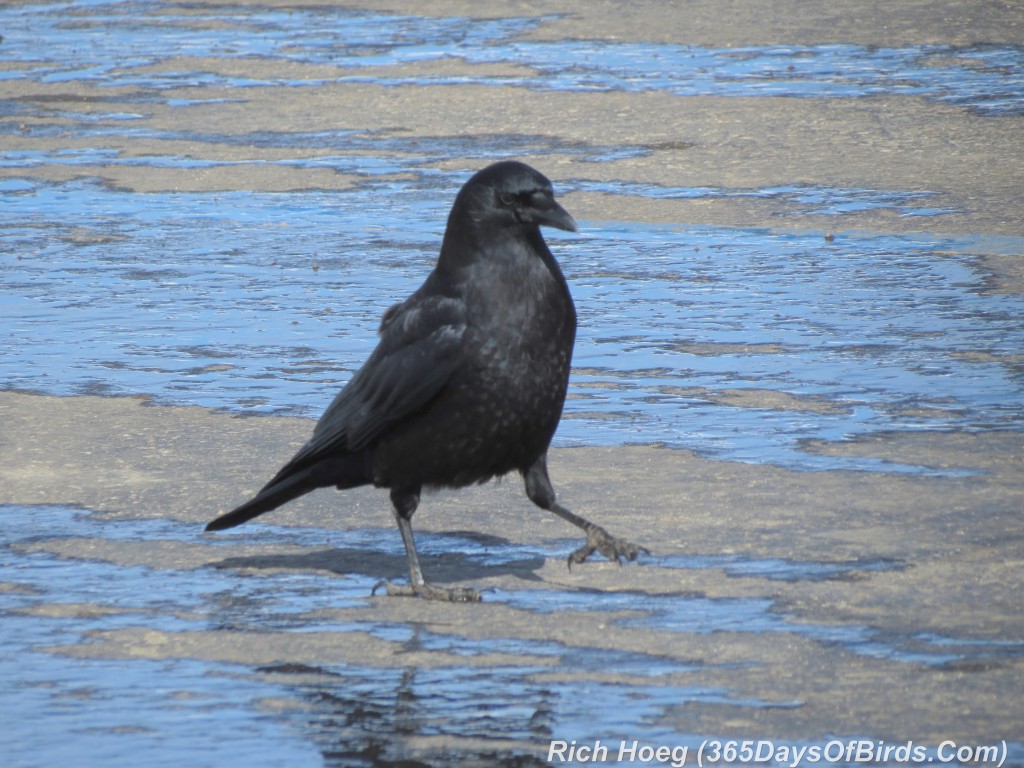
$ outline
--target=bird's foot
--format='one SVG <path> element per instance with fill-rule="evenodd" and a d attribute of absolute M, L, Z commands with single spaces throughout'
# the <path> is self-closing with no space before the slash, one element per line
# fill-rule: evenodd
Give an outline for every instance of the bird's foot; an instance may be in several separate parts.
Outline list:
<path fill-rule="evenodd" d="M 635 560 L 640 553 L 650 554 L 649 550 L 626 540 L 615 537 L 599 526 L 591 525 L 587 530 L 587 542 L 568 556 L 568 566 L 571 570 L 572 566 L 583 562 L 595 551 L 599 552 L 611 561 L 621 564 L 623 558 L 629 561 Z"/>
<path fill-rule="evenodd" d="M 468 587 L 441 588 L 428 583 L 417 585 L 394 584 L 385 580 L 375 585 L 371 593 L 375 595 L 379 587 L 385 586 L 387 596 L 412 597 L 419 597 L 424 599 L 445 602 L 481 602 L 481 593 Z"/>

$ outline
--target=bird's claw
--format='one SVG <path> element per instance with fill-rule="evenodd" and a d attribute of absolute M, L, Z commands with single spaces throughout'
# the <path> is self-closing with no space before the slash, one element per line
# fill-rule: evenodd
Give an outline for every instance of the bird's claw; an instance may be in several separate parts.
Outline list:
<path fill-rule="evenodd" d="M 385 581 L 381 581 L 376 584 L 371 591 L 371 595 L 375 595 L 380 587 L 386 587 L 386 595 L 396 597 L 419 597 L 423 599 L 444 602 L 481 602 L 481 593 L 468 587 L 441 588 L 427 583 L 418 586 L 414 585 L 395 584 Z"/>
<path fill-rule="evenodd" d="M 583 562 L 595 551 L 599 552 L 609 560 L 621 565 L 622 560 L 632 561 L 636 559 L 640 553 L 650 554 L 649 550 L 626 540 L 615 537 L 599 526 L 594 525 L 587 530 L 587 539 L 585 544 L 568 556 L 568 569 Z"/>

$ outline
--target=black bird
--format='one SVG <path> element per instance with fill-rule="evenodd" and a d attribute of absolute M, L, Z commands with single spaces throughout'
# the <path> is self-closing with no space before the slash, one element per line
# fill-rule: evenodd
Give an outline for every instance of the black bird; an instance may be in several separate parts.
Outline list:
<path fill-rule="evenodd" d="M 450 214 L 436 266 L 419 289 L 383 314 L 377 348 L 325 411 L 310 439 L 253 499 L 208 524 L 207 532 L 234 527 L 315 489 L 329 486 L 346 489 L 368 484 L 389 489 L 395 516 L 406 550 L 411 581 L 409 587 L 388 586 L 388 593 L 454 601 L 477 601 L 480 594 L 468 588 L 442 589 L 424 581 L 410 525 L 424 487 L 462 487 L 517 471 L 523 476 L 527 495 L 536 504 L 584 530 L 587 542 L 569 556 L 569 566 L 583 562 L 595 549 L 613 561 L 634 560 L 643 549 L 619 538 L 557 504 L 546 466 L 548 447 L 559 421 L 566 394 L 576 327 L 576 312 L 566 281 L 540 232 L 540 225 L 578 232 L 574 219 L 555 200 L 550 180 L 526 164 L 506 160 L 477 172 L 459 191 Z"/>

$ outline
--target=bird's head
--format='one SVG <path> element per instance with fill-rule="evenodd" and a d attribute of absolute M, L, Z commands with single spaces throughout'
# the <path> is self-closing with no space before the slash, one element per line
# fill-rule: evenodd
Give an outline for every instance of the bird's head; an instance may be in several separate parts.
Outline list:
<path fill-rule="evenodd" d="M 577 233 L 578 227 L 574 219 L 555 199 L 551 182 L 543 175 L 526 164 L 514 161 L 504 161 L 489 166 L 476 173 L 460 190 L 452 210 L 449 227 L 454 223 L 470 221 L 476 225 L 491 229 L 508 228 L 532 228 L 548 226 Z"/>

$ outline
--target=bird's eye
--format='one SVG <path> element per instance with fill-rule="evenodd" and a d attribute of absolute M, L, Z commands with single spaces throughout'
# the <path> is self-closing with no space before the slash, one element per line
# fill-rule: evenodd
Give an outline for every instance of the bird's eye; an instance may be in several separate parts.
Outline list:
<path fill-rule="evenodd" d="M 499 195 L 500 202 L 504 205 L 508 206 L 512 205 L 515 199 L 514 195 L 508 192 L 504 192 Z"/>

